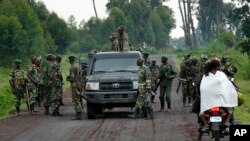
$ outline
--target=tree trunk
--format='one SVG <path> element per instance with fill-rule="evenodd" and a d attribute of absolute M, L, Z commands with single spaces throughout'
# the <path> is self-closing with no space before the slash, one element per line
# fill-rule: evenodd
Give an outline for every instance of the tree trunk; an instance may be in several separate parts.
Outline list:
<path fill-rule="evenodd" d="M 188 17 L 189 11 L 187 11 L 187 8 L 185 0 L 183 0 L 184 15 L 185 24 L 186 24 L 187 39 L 187 47 L 190 48 L 192 47 L 192 44 L 190 30 L 190 22 Z M 188 2 L 190 2 L 189 0 Z"/>
<path fill-rule="evenodd" d="M 192 32 L 193 40 L 193 45 L 196 49 L 197 46 L 197 43 L 195 29 L 193 22 L 192 15 L 191 0 L 188 0 L 188 17 L 190 24 Z"/>
<path fill-rule="evenodd" d="M 92 0 L 95 13 L 96 17 L 97 19 L 98 17 L 97 12 L 95 4 L 95 0 Z"/>
<path fill-rule="evenodd" d="M 179 7 L 182 19 L 183 24 L 183 28 L 184 34 L 185 42 L 186 48 L 188 43 L 186 28 L 186 23 L 184 17 L 183 11 L 181 5 L 181 0 L 178 0 Z"/>

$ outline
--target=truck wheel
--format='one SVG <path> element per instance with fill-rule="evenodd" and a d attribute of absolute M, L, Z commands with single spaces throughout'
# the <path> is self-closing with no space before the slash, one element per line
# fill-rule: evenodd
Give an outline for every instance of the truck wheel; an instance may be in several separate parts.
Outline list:
<path fill-rule="evenodd" d="M 94 119 L 95 117 L 96 112 L 95 109 L 95 105 L 91 103 L 87 102 L 87 118 L 90 119 Z"/>

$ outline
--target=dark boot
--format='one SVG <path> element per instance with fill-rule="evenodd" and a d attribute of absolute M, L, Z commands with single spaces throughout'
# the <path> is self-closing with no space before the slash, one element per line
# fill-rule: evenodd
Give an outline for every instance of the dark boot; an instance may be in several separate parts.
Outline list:
<path fill-rule="evenodd" d="M 64 104 L 61 98 L 60 100 L 60 106 L 64 106 Z"/>
<path fill-rule="evenodd" d="M 148 112 L 147 107 L 142 106 L 144 107 L 142 107 L 143 118 L 148 118 Z"/>
<path fill-rule="evenodd" d="M 184 107 L 188 106 L 186 104 L 186 97 L 183 96 L 183 107 Z"/>
<path fill-rule="evenodd" d="M 167 102 L 168 108 L 169 109 L 171 109 L 171 102 Z"/>
<path fill-rule="evenodd" d="M 18 116 L 20 116 L 20 110 L 19 106 L 16 106 L 16 111 Z"/>
<path fill-rule="evenodd" d="M 147 109 L 148 113 L 148 118 L 150 119 L 154 119 L 154 114 L 153 109 L 148 107 Z"/>
<path fill-rule="evenodd" d="M 159 102 L 161 103 L 161 107 L 159 111 L 160 112 L 162 112 L 164 109 L 164 101 Z"/>
<path fill-rule="evenodd" d="M 155 96 L 153 95 L 151 95 L 151 103 L 154 103 Z"/>
<path fill-rule="evenodd" d="M 62 116 L 64 115 L 62 114 L 58 111 L 57 112 L 57 116 L 61 117 Z"/>
<path fill-rule="evenodd" d="M 82 120 L 82 114 L 79 112 L 77 112 L 75 117 L 71 119 L 74 120 Z"/>
<path fill-rule="evenodd" d="M 139 112 L 140 114 L 140 108 L 135 108 L 133 114 L 128 116 L 131 118 L 135 119 L 139 118 L 138 117 Z"/>
<path fill-rule="evenodd" d="M 189 96 L 188 101 L 189 102 L 188 105 L 190 108 L 192 105 L 191 98 Z"/>

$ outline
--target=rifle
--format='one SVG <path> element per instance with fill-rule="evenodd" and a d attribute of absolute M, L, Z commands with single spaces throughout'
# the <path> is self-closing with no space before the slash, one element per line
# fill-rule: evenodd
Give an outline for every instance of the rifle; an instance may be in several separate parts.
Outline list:
<path fill-rule="evenodd" d="M 156 85 L 155 90 L 154 88 L 153 92 L 156 92 L 161 82 L 162 82 L 164 78 L 160 78 L 160 79 Z"/>
<path fill-rule="evenodd" d="M 177 95 L 178 94 L 180 87 L 182 83 L 183 82 L 179 81 L 178 86 L 176 90 Z"/>
<path fill-rule="evenodd" d="M 28 85 L 30 84 L 27 84 L 26 87 L 26 93 L 27 97 L 28 109 L 30 115 L 31 115 L 31 111 L 30 100 L 28 89 Z"/>

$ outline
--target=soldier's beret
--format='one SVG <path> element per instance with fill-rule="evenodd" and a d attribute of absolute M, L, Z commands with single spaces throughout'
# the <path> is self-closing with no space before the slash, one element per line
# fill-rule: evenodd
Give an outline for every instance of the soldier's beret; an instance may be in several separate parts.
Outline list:
<path fill-rule="evenodd" d="M 68 57 L 70 61 L 71 60 L 75 60 L 75 56 L 72 55 Z"/>
<path fill-rule="evenodd" d="M 144 52 L 143 54 L 144 58 L 148 58 L 149 57 L 149 53 L 148 52 Z"/>
<path fill-rule="evenodd" d="M 61 59 L 62 58 L 61 55 L 56 55 L 56 59 Z"/>
<path fill-rule="evenodd" d="M 15 64 L 21 64 L 22 62 L 22 60 L 20 59 L 16 59 L 14 60 Z"/>
<path fill-rule="evenodd" d="M 164 60 L 168 60 L 168 58 L 164 56 L 162 56 L 161 59 Z"/>

